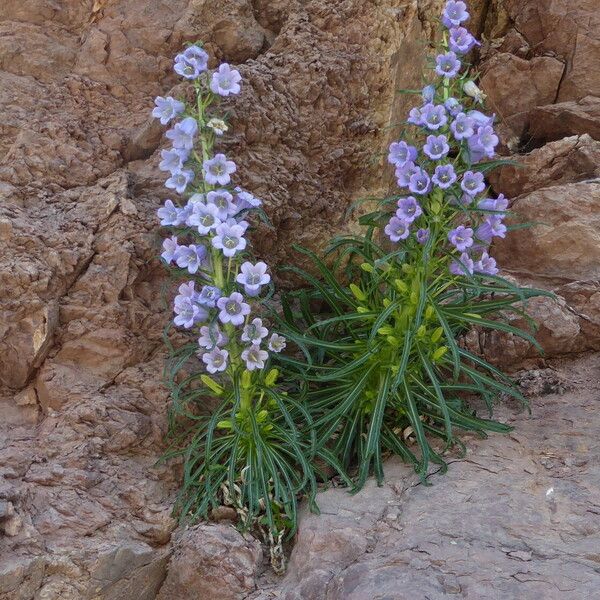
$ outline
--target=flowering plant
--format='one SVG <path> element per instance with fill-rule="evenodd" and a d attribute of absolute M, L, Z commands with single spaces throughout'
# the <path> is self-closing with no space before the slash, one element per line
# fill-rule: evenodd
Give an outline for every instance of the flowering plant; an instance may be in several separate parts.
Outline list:
<path fill-rule="evenodd" d="M 448 0 L 443 11 L 441 41 L 432 67 L 438 78 L 422 90 L 422 104 L 410 111 L 403 138 L 390 144 L 388 160 L 394 168 L 400 193 L 379 201 L 375 210 L 361 217 L 360 223 L 368 228 L 364 236 L 343 236 L 333 240 L 327 253 L 330 266 L 310 252 L 323 281 L 299 269 L 292 269 L 310 282 L 312 289 L 293 292 L 287 296 L 286 316 L 280 324 L 287 337 L 301 346 L 311 362 L 308 368 L 284 356 L 280 360 L 289 369 L 314 382 L 306 397 L 317 433 L 317 447 L 328 447 L 346 468 L 359 466 L 354 489 L 361 488 L 372 468 L 379 482 L 383 477 L 383 454 L 393 452 L 412 464 L 424 479 L 431 460 L 446 468 L 442 452 L 454 445 L 461 446 L 456 430 L 507 432 L 510 427 L 477 415 L 466 400 L 476 394 L 486 402 L 491 417 L 493 397 L 501 393 L 525 401 L 508 376 L 460 344 L 460 336 L 473 326 L 510 333 L 524 338 L 539 347 L 533 336 L 506 323 L 502 317 L 508 310 L 522 314 L 522 301 L 545 292 L 519 287 L 499 276 L 495 260 L 489 255 L 492 238 L 506 236 L 507 228 L 503 222 L 509 203 L 503 196 L 492 197 L 483 175 L 503 161 L 492 161 L 499 140 L 493 128 L 494 118 L 478 110 L 485 97 L 470 77 L 465 55 L 479 42 L 462 26 L 469 16 L 464 2 Z M 315 299 L 330 307 L 327 318 L 315 318 L 309 308 Z M 335 275 L 342 271 L 351 283 L 342 286 Z M 436 437 L 443 441 L 442 445 L 432 443 Z"/>
<path fill-rule="evenodd" d="M 162 259 L 181 282 L 173 303 L 174 325 L 189 333 L 192 341 L 175 350 L 168 341 L 172 354 L 168 378 L 173 396 L 172 417 L 187 417 L 183 421 L 172 418 L 177 434 L 171 456 L 184 456 L 184 482 L 179 504 L 183 517 L 207 516 L 211 508 L 225 502 L 235 505 L 247 526 L 264 523 L 272 541 L 280 541 L 284 530 L 293 532 L 296 520 L 296 497 L 305 490 L 314 498 L 315 478 L 307 457 L 311 452 L 311 439 L 301 439 L 296 424 L 310 424 L 306 410 L 277 386 L 278 370 L 268 367 L 272 356 L 286 347 L 286 339 L 268 329 L 261 317 L 261 306 L 273 285 L 266 263 L 252 259 L 246 235 L 256 215 L 261 216 L 261 201 L 249 192 L 233 185 L 237 167 L 224 153 L 214 151 L 215 142 L 230 128 L 215 109 L 216 100 L 241 93 L 241 74 L 224 62 L 214 71 L 208 70 L 209 55 L 198 45 L 191 45 L 176 57 L 174 71 L 191 83 L 195 97 L 191 105 L 170 96 L 156 98 L 153 114 L 163 124 L 173 124 L 166 134 L 173 147 L 161 151 L 160 169 L 168 174 L 165 186 L 176 194 L 176 200 L 167 199 L 158 211 L 159 223 L 173 233 L 163 241 Z M 219 399 L 218 406 L 209 415 L 203 405 L 207 396 Z"/>

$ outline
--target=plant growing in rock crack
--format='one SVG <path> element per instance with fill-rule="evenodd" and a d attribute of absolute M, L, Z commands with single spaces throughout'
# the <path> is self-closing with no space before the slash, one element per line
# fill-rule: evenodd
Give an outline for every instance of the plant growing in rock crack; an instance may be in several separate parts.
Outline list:
<path fill-rule="evenodd" d="M 344 236 L 333 239 L 326 254 L 327 262 L 305 249 L 299 250 L 311 256 L 321 279 L 295 267 L 290 268 L 312 286 L 289 294 L 284 305 L 286 316 L 279 321 L 282 332 L 302 348 L 310 365 L 283 355 L 279 362 L 311 382 L 306 401 L 317 432 L 317 448 L 328 447 L 347 469 L 357 464 L 354 489 L 360 489 L 372 470 L 381 483 L 384 453 L 395 453 L 410 463 L 424 479 L 431 461 L 446 468 L 443 453 L 454 444 L 463 448 L 456 431 L 507 432 L 510 427 L 476 415 L 466 400 L 474 394 L 485 400 L 491 417 L 494 397 L 503 393 L 525 402 L 509 377 L 459 343 L 459 336 L 473 326 L 511 333 L 537 344 L 533 336 L 506 323 L 501 316 L 510 311 L 523 315 L 523 300 L 545 292 L 518 287 L 500 276 L 494 259 L 489 255 L 492 238 L 505 236 L 508 228 L 502 223 L 509 203 L 502 195 L 492 199 L 483 174 L 502 163 L 492 160 L 498 140 L 493 127 L 494 118 L 477 110 L 485 97 L 472 80 L 464 57 L 478 42 L 462 25 L 469 17 L 465 3 L 449 0 L 443 10 L 441 43 L 432 66 L 438 78 L 422 90 L 422 105 L 411 110 L 402 139 L 390 145 L 388 160 L 393 165 L 400 193 L 379 201 L 375 210 L 359 218 L 366 229 L 364 236 Z M 329 314 L 318 318 L 312 311 L 315 300 L 325 305 Z M 351 284 L 342 286 L 335 274 L 342 272 Z"/>
<path fill-rule="evenodd" d="M 246 235 L 256 217 L 265 218 L 259 199 L 231 183 L 236 171 L 235 162 L 213 148 L 229 127 L 216 109 L 216 100 L 240 93 L 241 75 L 224 62 L 214 71 L 208 70 L 208 54 L 198 45 L 191 45 L 176 57 L 174 70 L 193 86 L 195 101 L 189 105 L 172 97 L 156 97 L 153 114 L 163 125 L 177 121 L 166 134 L 173 147 L 161 152 L 160 170 L 170 173 L 165 186 L 177 193 L 177 200 L 167 200 L 158 211 L 161 225 L 174 233 L 164 240 L 162 258 L 180 284 L 174 300 L 174 325 L 188 332 L 191 341 L 175 349 L 165 335 L 171 354 L 166 375 L 172 394 L 171 420 L 174 443 L 167 457 L 183 456 L 184 478 L 178 505 L 182 518 L 207 517 L 212 508 L 226 502 L 237 509 L 244 527 L 259 527 L 271 542 L 272 551 L 280 550 L 283 532 L 295 532 L 297 495 L 306 492 L 312 500 L 315 493 L 315 478 L 310 462 L 315 452 L 312 435 L 299 436 L 299 427 L 311 431 L 310 417 L 301 404 L 290 397 L 278 383 L 278 370 L 269 367 L 271 356 L 284 350 L 287 341 L 276 333 L 270 333 L 261 316 L 261 306 L 273 292 L 267 265 L 251 257 Z M 208 396 L 219 401 L 212 412 L 205 407 Z"/>

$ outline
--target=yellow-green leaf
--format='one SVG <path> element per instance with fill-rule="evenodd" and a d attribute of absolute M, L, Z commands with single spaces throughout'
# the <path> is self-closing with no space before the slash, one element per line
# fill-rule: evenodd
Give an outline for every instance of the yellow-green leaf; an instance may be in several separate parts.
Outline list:
<path fill-rule="evenodd" d="M 249 370 L 245 370 L 242 374 L 241 382 L 241 386 L 243 389 L 247 389 L 251 387 L 252 383 L 252 372 L 248 371 Z"/>
<path fill-rule="evenodd" d="M 437 349 L 434 352 L 432 356 L 433 361 L 436 361 L 440 359 L 444 356 L 448 349 L 446 346 L 442 346 Z"/>
<path fill-rule="evenodd" d="M 205 386 L 212 390 L 215 394 L 219 396 L 223 394 L 224 390 L 222 386 L 221 386 L 214 380 L 209 376 L 205 374 L 201 374 L 201 380 Z"/>
<path fill-rule="evenodd" d="M 360 287 L 353 283 L 352 282 L 349 286 L 349 287 L 354 296 L 360 301 L 365 301 L 367 297 L 365 293 L 362 291 Z"/>
<path fill-rule="evenodd" d="M 438 341 L 441 337 L 443 333 L 444 332 L 443 327 L 437 327 L 433 332 L 431 336 L 431 339 L 434 343 Z"/>
<path fill-rule="evenodd" d="M 275 368 L 271 368 L 273 369 L 270 369 L 265 378 L 265 384 L 267 387 L 271 387 L 276 383 L 279 373 L 279 371 Z"/>

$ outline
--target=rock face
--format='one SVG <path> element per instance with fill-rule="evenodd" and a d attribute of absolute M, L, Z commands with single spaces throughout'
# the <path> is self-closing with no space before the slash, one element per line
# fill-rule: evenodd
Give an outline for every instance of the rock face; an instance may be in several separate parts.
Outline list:
<path fill-rule="evenodd" d="M 557 300 L 539 299 L 528 306 L 528 311 L 540 327 L 536 337 L 548 355 L 600 348 L 600 322 L 598 310 L 599 272 L 593 263 L 597 256 L 598 238 L 592 224 L 600 210 L 599 165 L 600 18 L 594 0 L 540 0 L 495 0 L 489 3 L 484 32 L 490 41 L 483 46 L 481 54 L 482 85 L 487 93 L 490 107 L 496 111 L 504 144 L 520 167 L 505 167 L 491 176 L 494 191 L 513 199 L 511 205 L 514 223 L 530 222 L 535 225 L 529 229 L 513 231 L 493 248 L 500 266 L 522 283 L 556 292 Z M 505 335 L 472 333 L 474 348 L 503 365 L 518 364 L 524 359 L 538 355 L 532 345 Z"/>
<path fill-rule="evenodd" d="M 168 573 L 156 600 L 194 600 L 198 598 L 221 598 L 225 600 L 242 600 L 257 588 L 255 580 L 262 560 L 262 551 L 259 543 L 253 539 L 245 540 L 235 529 L 222 525 L 215 526 L 201 525 L 185 531 L 174 542 L 174 551 L 168 569 Z"/>
<path fill-rule="evenodd" d="M 176 597 L 209 597 L 217 579 L 232 598 L 252 595 L 259 569 L 257 547 L 223 526 L 201 526 L 170 540 L 176 524 L 170 513 L 179 478 L 177 465 L 156 464 L 165 446 L 167 393 L 162 386 L 162 328 L 169 318 L 164 307 L 164 274 L 156 258 L 161 240 L 153 213 L 166 196 L 157 167 L 162 131 L 149 117 L 153 96 L 173 91 L 172 57 L 186 41 L 204 40 L 211 56 L 237 64 L 244 77 L 243 93 L 230 107 L 233 135 L 223 148 L 239 165 L 240 183 L 262 198 L 276 229 L 260 229 L 255 236 L 257 252 L 274 266 L 293 259 L 290 240 L 319 249 L 331 234 L 352 227 L 342 216 L 354 198 L 387 192 L 389 179 L 377 161 L 390 140 L 390 124 L 399 122 L 413 101 L 394 90 L 420 87 L 423 41 L 429 37 L 442 0 L 348 0 L 169 0 L 3 0 L 0 4 L 0 436 L 0 600 L 150 599 Z M 494 181 L 495 189 L 511 195 L 517 215 L 540 215 L 540 201 L 554 209 L 542 217 L 555 227 L 516 237 L 497 248 L 505 266 L 528 283 L 548 286 L 560 295 L 559 302 L 538 301 L 539 339 L 551 355 L 599 346 L 600 298 L 594 232 L 578 206 L 581 201 L 595 219 L 598 169 L 598 17 L 595 0 L 492 0 L 474 2 L 473 28 L 490 39 L 480 54 L 486 90 L 503 123 L 505 139 L 527 167 L 519 172 L 505 168 Z M 331 571 L 364 555 L 384 513 L 358 502 L 339 535 L 340 555 L 325 559 L 317 529 L 329 520 L 304 522 L 289 581 L 296 577 L 298 591 L 319 589 Z M 534 354 L 527 344 L 492 337 L 475 339 L 481 352 L 517 361 Z M 342 579 L 326 598 L 355 597 L 350 579 Z M 213 562 L 203 543 L 223 552 L 230 547 L 233 558 Z M 202 577 L 191 567 L 197 562 L 207 570 Z M 310 564 L 313 576 L 300 575 Z"/>
<path fill-rule="evenodd" d="M 253 600 L 353 600 L 427 598 L 434 600 L 458 597 L 468 599 L 577 600 L 595 595 L 600 578 L 597 568 L 597 549 L 600 542 L 600 521 L 593 508 L 600 494 L 600 480 L 597 406 L 600 361 L 597 355 L 540 372 L 535 383 L 530 376 L 524 382 L 528 389 L 558 390 L 565 376 L 575 389 L 562 395 L 556 393 L 533 399 L 532 415 L 517 414 L 505 407 L 499 413 L 517 428 L 506 437 L 494 435 L 485 440 L 470 440 L 466 458 L 452 462 L 446 475 L 431 475 L 426 488 L 405 465 L 387 462 L 386 482 L 382 489 L 370 484 L 354 497 L 343 490 L 329 490 L 318 497 L 323 516 L 304 514 L 286 578 L 278 586 L 249 597 Z M 569 419 L 563 417 L 568 405 Z"/>

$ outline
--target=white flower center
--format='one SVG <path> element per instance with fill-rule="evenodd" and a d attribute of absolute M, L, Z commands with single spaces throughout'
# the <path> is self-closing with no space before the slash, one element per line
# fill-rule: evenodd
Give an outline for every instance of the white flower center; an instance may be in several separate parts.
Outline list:
<path fill-rule="evenodd" d="M 226 305 L 226 312 L 231 315 L 236 315 L 240 313 L 241 311 L 241 307 L 238 302 L 233 301 L 229 301 Z"/>
<path fill-rule="evenodd" d="M 233 249 L 237 247 L 239 242 L 239 238 L 229 235 L 224 235 L 222 239 L 223 239 L 223 244 L 226 248 L 231 249 Z"/>

